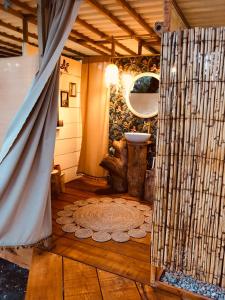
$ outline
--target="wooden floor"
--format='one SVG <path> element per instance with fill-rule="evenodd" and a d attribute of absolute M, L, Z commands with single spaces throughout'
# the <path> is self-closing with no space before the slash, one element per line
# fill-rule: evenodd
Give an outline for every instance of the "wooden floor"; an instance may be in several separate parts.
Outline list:
<path fill-rule="evenodd" d="M 42 250 L 36 249 L 33 255 L 33 260 L 29 275 L 26 296 L 26 300 L 173 300 L 190 299 L 178 296 L 159 289 L 155 290 L 149 286 L 100 269 L 65 257 Z"/>
<path fill-rule="evenodd" d="M 70 204 L 77 200 L 84 199 L 91 197 L 96 196 L 95 190 L 106 188 L 106 183 L 101 181 L 91 180 L 84 177 L 67 184 L 66 193 L 61 194 L 56 198 L 52 200 L 53 218 L 53 247 L 51 250 L 52 253 L 58 254 L 63 256 L 106 271 L 123 276 L 132 280 L 140 282 L 144 284 L 149 284 L 150 280 L 150 233 L 144 239 L 132 239 L 125 243 L 120 243 L 112 241 L 101 243 L 93 241 L 91 238 L 87 239 L 78 239 L 71 233 L 66 233 L 61 230 L 61 226 L 55 222 L 57 211 L 64 208 L 65 205 Z M 122 195 L 128 199 L 134 200 L 134 198 L 127 195 Z M 118 197 L 118 195 L 109 195 L 114 196 Z"/>
<path fill-rule="evenodd" d="M 182 290 L 178 290 L 161 282 L 157 281 L 154 289 L 149 286 L 150 280 L 150 235 L 142 239 L 132 239 L 125 243 L 119 243 L 112 241 L 101 243 L 96 242 L 91 239 L 78 239 L 72 234 L 63 232 L 60 227 L 55 221 L 57 211 L 61 209 L 66 205 L 78 200 L 96 196 L 95 190 L 105 188 L 105 183 L 101 182 L 97 182 L 86 178 L 83 178 L 67 184 L 66 193 L 61 194 L 52 201 L 53 217 L 53 241 L 51 249 L 46 250 L 34 249 L 33 258 L 30 270 L 26 295 L 26 300 L 137 300 L 173 300 L 204 299 L 194 297 L 189 293 Z M 128 199 L 133 200 L 127 195 L 122 195 Z"/>

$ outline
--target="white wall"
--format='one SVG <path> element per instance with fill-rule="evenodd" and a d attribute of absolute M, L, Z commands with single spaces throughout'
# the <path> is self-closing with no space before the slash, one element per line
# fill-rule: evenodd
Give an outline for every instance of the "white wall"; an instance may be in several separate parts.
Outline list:
<path fill-rule="evenodd" d="M 0 58 L 0 148 L 2 144 L 3 139 L 10 124 L 20 107 L 27 93 L 33 79 L 38 68 L 38 59 L 36 55 L 32 57 L 18 57 L 4 58 Z"/>
<path fill-rule="evenodd" d="M 55 164 L 60 164 L 62 170 L 65 174 L 65 182 L 71 181 L 77 177 L 76 173 L 80 154 L 81 143 L 82 133 L 81 112 L 80 105 L 80 92 L 81 70 L 81 62 L 76 61 L 62 56 L 61 63 L 64 58 L 69 64 L 68 73 L 61 70 L 60 81 L 60 90 L 69 91 L 69 83 L 73 82 L 77 84 L 77 97 L 69 97 L 69 107 L 60 107 L 60 91 L 59 94 L 59 120 L 63 120 L 64 126 L 57 128 L 55 150 L 55 156 L 54 160 Z"/>

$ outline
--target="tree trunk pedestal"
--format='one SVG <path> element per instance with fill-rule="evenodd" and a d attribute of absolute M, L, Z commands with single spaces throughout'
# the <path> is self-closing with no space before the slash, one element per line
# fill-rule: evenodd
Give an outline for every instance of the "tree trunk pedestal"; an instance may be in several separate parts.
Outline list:
<path fill-rule="evenodd" d="M 128 148 L 128 168 L 127 172 L 128 186 L 128 193 L 132 196 L 143 198 L 144 193 L 145 178 L 147 166 L 147 142 L 138 143 L 132 142 L 127 142 Z"/>

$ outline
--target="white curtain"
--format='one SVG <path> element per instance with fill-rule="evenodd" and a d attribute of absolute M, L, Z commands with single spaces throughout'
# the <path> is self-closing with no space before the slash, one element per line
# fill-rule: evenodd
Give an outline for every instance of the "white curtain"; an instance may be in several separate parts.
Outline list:
<path fill-rule="evenodd" d="M 48 0 L 46 4 L 45 24 L 39 24 L 40 31 L 39 35 L 44 33 L 42 37 L 43 44 L 38 47 L 44 47 L 39 70 L 27 95 L 21 108 L 8 131 L 3 144 L 0 155 L 0 246 L 11 246 L 28 245 L 33 244 L 51 235 L 52 230 L 51 217 L 51 207 L 49 189 L 50 176 L 52 164 L 54 148 L 57 117 L 58 95 L 58 77 L 59 73 L 57 64 L 66 41 L 77 16 L 81 0 Z"/>
<path fill-rule="evenodd" d="M 82 138 L 82 144 L 78 169 L 78 173 L 82 173 L 94 177 L 102 177 L 106 176 L 106 172 L 99 164 L 108 151 L 109 133 L 109 97 L 107 88 L 105 82 L 105 69 L 108 63 L 104 62 L 91 62 L 82 64 L 82 71 L 81 98 L 82 120 L 83 129 Z"/>

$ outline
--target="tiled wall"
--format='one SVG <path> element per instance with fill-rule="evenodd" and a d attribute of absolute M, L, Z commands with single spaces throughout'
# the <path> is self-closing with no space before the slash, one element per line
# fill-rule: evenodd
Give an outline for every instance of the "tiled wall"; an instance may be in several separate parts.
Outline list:
<path fill-rule="evenodd" d="M 56 138 L 54 164 L 60 164 L 62 170 L 65 174 L 65 181 L 67 182 L 72 180 L 76 178 L 77 169 L 80 153 L 82 133 L 81 113 L 80 104 L 80 91 L 81 69 L 81 63 L 77 61 L 68 58 L 62 57 L 61 62 L 65 59 L 66 63 L 69 63 L 68 72 L 61 70 L 60 81 L 60 90 L 66 91 L 69 91 L 69 83 L 73 82 L 77 84 L 77 97 L 69 97 L 69 107 L 60 107 L 60 91 L 59 92 L 59 120 L 63 120 L 63 127 L 57 127 Z"/>

